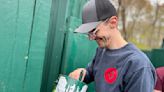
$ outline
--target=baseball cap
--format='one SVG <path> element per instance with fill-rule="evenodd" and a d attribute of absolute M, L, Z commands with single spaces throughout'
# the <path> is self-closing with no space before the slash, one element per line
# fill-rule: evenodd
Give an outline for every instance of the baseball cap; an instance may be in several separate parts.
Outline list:
<path fill-rule="evenodd" d="M 100 23 L 108 18 L 112 17 L 113 16 L 117 16 L 117 12 L 113 4 L 108 0 L 91 0 L 87 2 L 84 6 L 82 12 L 82 25 L 79 26 L 75 31 L 75 32 L 82 33 L 87 33 L 92 30 L 96 28 Z"/>

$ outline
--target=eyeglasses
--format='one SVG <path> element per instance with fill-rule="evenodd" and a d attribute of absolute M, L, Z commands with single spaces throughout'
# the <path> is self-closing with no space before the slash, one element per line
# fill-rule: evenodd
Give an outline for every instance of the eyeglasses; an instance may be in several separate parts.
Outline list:
<path fill-rule="evenodd" d="M 98 30 L 95 29 L 97 28 L 94 29 L 88 33 L 88 36 L 90 40 L 96 40 L 96 36 L 97 38 L 96 33 Z"/>
<path fill-rule="evenodd" d="M 91 30 L 88 34 L 89 39 L 92 40 L 101 40 L 103 38 L 97 37 L 96 33 L 99 31 L 99 30 L 95 28 L 96 29 Z M 107 19 L 103 22 L 101 23 L 106 23 L 109 19 L 110 18 Z M 99 26 L 101 24 L 100 22 Z"/>
<path fill-rule="evenodd" d="M 100 30 L 96 28 L 92 30 L 88 33 L 89 40 L 90 39 L 91 40 L 101 40 L 103 38 L 97 37 L 96 33 Z M 108 18 L 103 22 L 101 23 L 108 23 L 106 22 L 110 19 Z M 100 22 L 99 26 L 101 24 Z"/>

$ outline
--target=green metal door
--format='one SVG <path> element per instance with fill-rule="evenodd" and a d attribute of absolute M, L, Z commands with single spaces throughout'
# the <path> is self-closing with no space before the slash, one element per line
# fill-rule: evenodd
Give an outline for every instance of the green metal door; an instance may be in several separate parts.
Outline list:
<path fill-rule="evenodd" d="M 47 38 L 47 34 L 49 27 L 50 12 L 51 6 L 51 0 L 0 0 L 0 7 L 1 5 L 0 12 L 0 92 L 39 92 L 40 90 L 42 74 L 45 49 Z"/>
<path fill-rule="evenodd" d="M 67 74 L 77 67 L 86 67 L 87 65 L 92 59 L 95 53 L 95 49 L 96 47 L 95 42 L 91 42 L 87 39 L 86 35 L 76 34 L 73 33 L 74 29 L 76 29 L 81 23 L 81 13 L 83 5 L 85 4 L 87 0 L 54 0 L 52 3 L 51 20 L 50 25 L 50 29 L 48 37 L 49 37 L 48 40 L 46 54 L 44 66 L 44 70 L 43 74 L 42 83 L 41 92 L 51 92 L 55 84 L 55 82 L 58 78 L 59 74 Z M 81 62 L 82 62 L 81 56 L 85 57 L 83 63 L 78 63 Z M 93 84 L 91 89 L 91 86 L 90 88 L 91 92 L 93 92 Z M 79 46 L 82 45 L 82 47 Z"/>
<path fill-rule="evenodd" d="M 77 28 L 78 25 L 81 24 L 81 11 L 84 4 L 87 0 L 53 0 L 52 3 L 51 18 L 50 25 L 50 29 L 48 35 L 48 40 L 47 44 L 45 60 L 44 64 L 44 68 L 42 81 L 41 92 L 51 92 L 55 84 L 54 80 L 58 79 L 58 77 L 60 73 L 63 54 L 64 42 L 66 35 L 66 27 L 68 28 Z M 79 21 L 75 22 L 68 22 L 71 23 L 67 25 L 68 21 L 70 21 L 71 18 L 69 17 L 74 17 L 79 18 Z M 68 27 L 66 26 L 72 25 L 74 26 Z M 71 24 L 72 23 L 74 24 Z"/>

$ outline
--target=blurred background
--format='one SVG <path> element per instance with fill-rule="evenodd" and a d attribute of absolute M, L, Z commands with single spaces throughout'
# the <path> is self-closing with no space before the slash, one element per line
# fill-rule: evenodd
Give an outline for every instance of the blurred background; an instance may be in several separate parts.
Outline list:
<path fill-rule="evenodd" d="M 0 0 L 0 92 L 52 92 L 56 85 L 59 74 L 69 74 L 73 70 L 79 67 L 86 67 L 89 61 L 90 63 L 94 55 L 97 47 L 96 43 L 93 41 L 89 41 L 86 35 L 76 33 L 72 32 L 81 24 L 81 13 L 83 5 L 89 0 Z M 155 67 L 159 67 L 164 66 L 164 0 L 109 0 L 114 4 L 117 9 L 119 20 L 119 29 L 126 40 L 133 43 L 145 53 L 149 58 Z M 94 82 L 89 87 L 88 92 L 94 92 Z"/>
<path fill-rule="evenodd" d="M 120 28 L 126 40 L 130 41 L 136 44 L 139 48 L 143 49 L 147 49 L 158 48 L 160 47 L 162 43 L 162 39 L 164 38 L 164 34 L 163 30 L 164 26 L 164 4 L 164 0 L 143 0 L 139 1 L 133 0 L 119 0 L 118 3 L 119 1 L 118 11 L 120 19 Z M 116 1 L 118 0 L 114 0 L 112 1 Z"/>

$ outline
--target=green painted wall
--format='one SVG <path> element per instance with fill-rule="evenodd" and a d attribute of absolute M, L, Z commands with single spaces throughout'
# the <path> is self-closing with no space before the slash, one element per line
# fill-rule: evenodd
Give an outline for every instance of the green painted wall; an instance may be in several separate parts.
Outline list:
<path fill-rule="evenodd" d="M 61 59 L 63 47 L 64 37 L 65 33 L 63 29 L 64 26 L 66 21 L 66 14 L 67 4 L 67 0 L 52 0 L 51 13 L 50 19 L 51 17 L 50 23 L 48 35 L 47 41 L 46 52 L 44 63 L 44 68 L 43 72 L 42 81 L 41 92 L 52 92 L 53 87 L 55 83 L 53 82 L 58 78 L 59 72 L 61 61 Z"/>
<path fill-rule="evenodd" d="M 40 90 L 42 74 L 44 57 L 45 53 L 45 50 L 47 35 L 49 27 L 50 14 L 51 6 L 51 0 L 0 0 L 0 7 L 1 5 L 0 12 L 0 92 L 39 92 Z"/>
<path fill-rule="evenodd" d="M 73 24 L 69 24 L 70 18 L 71 17 L 81 18 L 81 11 L 82 7 L 87 0 L 52 0 L 52 7 L 51 14 L 50 29 L 48 35 L 48 39 L 47 44 L 46 53 L 44 65 L 43 76 L 42 81 L 41 92 L 51 92 L 55 84 L 54 80 L 55 81 L 57 80 L 61 70 L 61 65 L 63 57 L 63 51 L 66 34 L 66 32 L 70 27 L 67 26 L 69 25 L 73 25 L 75 29 L 80 23 L 81 25 L 81 21 L 80 22 L 74 22 Z M 78 19 L 80 20 L 82 19 Z"/>

